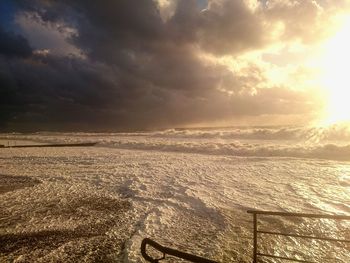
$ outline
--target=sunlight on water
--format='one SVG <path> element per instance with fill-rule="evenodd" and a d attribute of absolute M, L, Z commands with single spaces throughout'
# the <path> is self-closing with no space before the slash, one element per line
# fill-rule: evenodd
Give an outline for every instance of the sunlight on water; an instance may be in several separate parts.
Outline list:
<path fill-rule="evenodd" d="M 100 258 L 105 262 L 141 262 L 140 243 L 143 238 L 149 237 L 165 245 L 223 262 L 251 262 L 252 246 L 252 218 L 245 210 L 252 209 L 299 212 L 349 214 L 350 179 L 349 148 L 350 136 L 346 128 L 285 127 L 277 128 L 171 130 L 145 133 L 103 134 L 72 133 L 68 134 L 53 133 L 26 135 L 2 134 L 1 140 L 26 140 L 57 143 L 68 142 L 97 141 L 99 146 L 84 148 L 44 148 L 2 149 L 0 161 L 1 201 L 0 241 L 6 241 L 7 246 L 0 248 L 0 258 L 6 260 L 15 259 L 26 261 L 40 258 L 43 262 L 66 260 L 94 262 Z M 350 258 L 349 246 L 283 237 L 279 238 L 266 236 L 261 239 L 260 248 L 263 252 L 294 257 L 312 259 L 321 262 L 334 262 L 333 257 L 344 263 Z M 303 234 L 350 238 L 349 224 L 345 222 L 336 223 L 329 220 L 291 220 L 279 218 L 261 218 L 261 226 L 268 230 L 281 230 Z"/>

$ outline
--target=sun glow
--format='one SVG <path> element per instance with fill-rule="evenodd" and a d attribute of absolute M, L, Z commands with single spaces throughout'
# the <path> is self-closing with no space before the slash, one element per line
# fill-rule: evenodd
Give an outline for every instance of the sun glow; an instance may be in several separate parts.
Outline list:
<path fill-rule="evenodd" d="M 322 85 L 325 87 L 327 96 L 327 105 L 324 117 L 323 123 L 328 125 L 340 122 L 345 122 L 350 120 L 350 17 L 348 17 L 342 27 L 333 38 L 328 41 L 324 58 L 322 60 L 323 73 L 321 78 L 322 80 Z"/>

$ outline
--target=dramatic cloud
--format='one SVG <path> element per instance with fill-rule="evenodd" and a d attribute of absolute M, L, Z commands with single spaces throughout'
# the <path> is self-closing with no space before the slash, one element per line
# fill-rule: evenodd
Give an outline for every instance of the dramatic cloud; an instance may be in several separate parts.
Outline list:
<path fill-rule="evenodd" d="M 236 1 L 222 0 L 203 1 L 185 0 L 134 0 L 74 1 L 36 0 L 32 1 L 16 1 L 11 28 L 7 30 L 0 28 L 0 94 L 1 126 L 8 129 L 27 130 L 50 129 L 72 130 L 133 129 L 157 128 L 206 123 L 227 122 L 234 125 L 236 119 L 272 116 L 302 116 L 306 119 L 313 114 L 318 105 L 315 96 L 310 96 L 311 90 L 302 90 L 287 84 L 274 82 L 269 77 L 277 64 L 269 64 L 264 58 L 272 59 L 272 55 L 256 55 L 254 60 L 245 59 L 245 53 L 268 50 L 272 46 L 295 41 L 314 42 L 330 34 L 326 23 L 331 23 L 333 15 L 346 5 L 342 0 L 331 6 L 327 1 L 264 1 L 240 0 Z"/>
<path fill-rule="evenodd" d="M 76 35 L 77 33 L 75 29 L 70 27 L 63 23 L 45 23 L 39 15 L 35 13 L 27 13 L 23 12 L 16 15 L 16 23 L 20 28 L 23 33 L 23 35 L 28 40 L 32 47 L 38 50 L 43 49 L 50 47 L 50 52 L 57 55 L 73 55 L 77 56 L 82 55 L 80 50 L 69 42 L 69 39 Z"/>
<path fill-rule="evenodd" d="M 0 25 L 0 54 L 5 56 L 6 57 L 27 57 L 31 55 L 32 51 L 31 47 L 29 45 L 28 41 L 23 37 L 12 32 L 9 32 L 5 31 Z"/>

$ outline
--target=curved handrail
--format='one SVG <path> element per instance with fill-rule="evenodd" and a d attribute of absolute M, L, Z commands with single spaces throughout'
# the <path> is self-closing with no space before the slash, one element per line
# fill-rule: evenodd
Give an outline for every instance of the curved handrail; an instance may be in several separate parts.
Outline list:
<path fill-rule="evenodd" d="M 218 262 L 187 253 L 177 250 L 171 248 L 165 247 L 152 240 L 148 238 L 144 238 L 141 244 L 141 253 L 144 258 L 148 261 L 152 263 L 157 263 L 161 260 L 165 258 L 165 255 L 169 255 L 173 256 L 190 261 L 190 262 L 199 263 L 218 263 Z M 146 251 L 146 249 L 147 245 L 148 245 L 159 251 L 163 253 L 163 257 L 159 259 L 155 259 L 148 255 Z"/>

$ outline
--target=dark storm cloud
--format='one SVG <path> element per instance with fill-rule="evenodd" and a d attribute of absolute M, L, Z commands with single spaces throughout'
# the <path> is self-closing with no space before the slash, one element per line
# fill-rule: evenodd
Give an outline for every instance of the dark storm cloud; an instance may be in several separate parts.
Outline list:
<path fill-rule="evenodd" d="M 17 82 L 16 78 L 11 74 L 10 69 L 9 60 L 20 58 L 25 58 L 31 56 L 32 50 L 28 43 L 26 39 L 19 35 L 9 32 L 5 31 L 0 24 L 0 128 L 8 121 L 12 118 L 16 116 L 17 112 L 21 110 L 21 104 L 19 103 L 18 96 L 16 88 Z"/>
<path fill-rule="evenodd" d="M 61 125 L 61 129 L 64 129 L 65 125 L 71 125 L 77 123 L 76 125 L 81 125 L 82 123 L 91 122 L 91 125 L 99 121 L 104 122 L 103 117 L 108 118 L 109 112 L 104 112 L 110 107 L 112 103 L 118 103 L 118 89 L 112 88 L 114 85 L 113 78 L 107 67 L 94 64 L 93 66 L 78 59 L 71 58 L 47 57 L 42 57 L 34 56 L 26 61 L 14 60 L 10 61 L 6 66 L 10 68 L 8 74 L 14 81 L 7 80 L 8 84 L 5 83 L 2 89 L 13 99 L 10 101 L 11 105 L 17 105 L 18 114 L 13 121 L 17 123 L 22 123 L 24 129 L 30 129 L 30 125 L 37 125 L 50 130 L 51 125 Z M 3 103 L 9 103 L 5 99 Z"/>
<path fill-rule="evenodd" d="M 41 23 L 59 24 L 64 32 L 66 25 L 76 29 L 77 34 L 69 35 L 66 40 L 82 52 L 85 57 L 69 56 L 61 56 L 41 51 L 32 52 L 26 40 L 17 35 L 0 30 L 0 53 L 4 55 L 0 58 L 1 112 L 0 124 L 27 130 L 44 129 L 134 129 L 168 127 L 196 122 L 207 122 L 230 118 L 234 116 L 258 116 L 262 114 L 291 114 L 307 112 L 310 108 L 305 95 L 285 88 L 257 89 L 258 85 L 265 80 L 261 71 L 254 67 L 248 67 L 244 75 L 234 74 L 225 66 L 212 63 L 206 63 L 197 54 L 200 50 L 217 55 L 237 54 L 243 50 L 253 49 L 264 45 L 270 40 L 264 29 L 264 17 L 251 9 L 242 1 L 211 1 L 207 10 L 201 11 L 194 0 L 179 0 L 174 15 L 166 21 L 162 20 L 157 4 L 149 0 L 115 0 L 93 1 L 79 0 L 73 1 L 35 0 L 33 1 L 16 1 L 20 12 L 33 12 L 39 16 Z"/>
<path fill-rule="evenodd" d="M 12 32 L 5 31 L 0 24 L 0 55 L 2 55 L 8 57 L 27 57 L 31 55 L 32 51 L 31 47 L 29 45 L 28 41 L 23 37 Z"/>
<path fill-rule="evenodd" d="M 208 9 L 201 14 L 201 26 L 198 33 L 199 35 L 199 41 L 204 48 L 214 53 L 223 54 L 240 52 L 240 51 L 262 46 L 267 40 L 265 39 L 268 34 L 264 30 L 262 19 L 251 10 L 249 8 L 243 1 L 224 1 L 219 3 L 213 2 L 209 9 Z"/>

